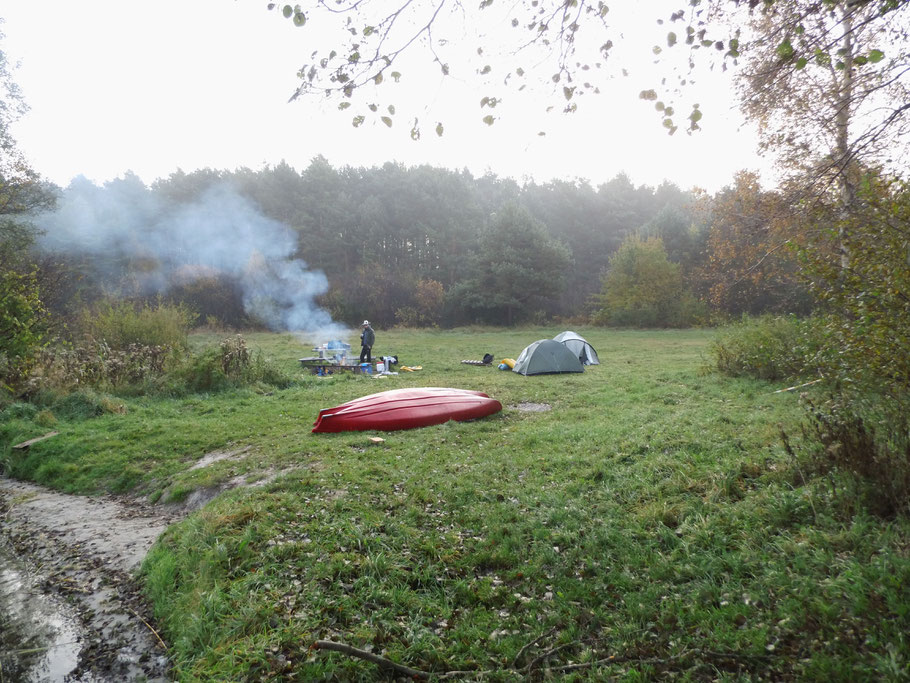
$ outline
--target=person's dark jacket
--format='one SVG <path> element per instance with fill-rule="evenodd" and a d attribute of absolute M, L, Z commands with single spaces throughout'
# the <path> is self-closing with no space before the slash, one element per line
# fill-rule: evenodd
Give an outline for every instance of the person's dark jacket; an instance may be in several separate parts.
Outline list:
<path fill-rule="evenodd" d="M 371 327 L 367 327 L 363 332 L 361 336 L 361 340 L 362 346 L 371 347 L 375 344 L 375 332 Z"/>

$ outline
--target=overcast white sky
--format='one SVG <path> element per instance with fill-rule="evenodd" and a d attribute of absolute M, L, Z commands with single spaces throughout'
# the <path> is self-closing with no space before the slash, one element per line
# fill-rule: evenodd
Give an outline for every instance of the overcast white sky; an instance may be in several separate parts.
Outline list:
<path fill-rule="evenodd" d="M 651 46 L 667 31 L 654 26 L 654 17 L 667 15 L 674 7 L 662 0 L 645 3 L 614 2 L 612 16 L 630 38 L 640 27 L 648 32 L 634 43 L 640 51 L 625 58 L 634 75 L 603 82 L 600 97 L 587 97 L 579 113 L 544 115 L 542 105 L 525 100 L 492 127 L 482 124 L 478 103 L 482 94 L 469 79 L 441 79 L 437 70 L 404 72 L 403 88 L 428 123 L 443 118 L 446 133 L 439 139 L 428 125 L 420 142 L 410 140 L 408 122 L 399 120 L 391 130 L 380 124 L 353 129 L 350 114 L 338 112 L 334 105 L 309 98 L 286 102 L 297 84 L 295 73 L 310 55 L 314 36 L 309 26 L 299 29 L 266 8 L 267 0 L 159 0 L 141 3 L 130 0 L 4 0 L 0 13 L 6 37 L 1 46 L 19 67 L 14 73 L 32 110 L 13 128 L 20 145 L 37 171 L 62 186 L 80 173 L 99 183 L 131 170 L 149 183 L 176 170 L 257 168 L 284 160 L 302 171 L 320 153 L 334 165 L 374 166 L 389 161 L 440 166 L 543 182 L 553 178 L 590 180 L 596 185 L 625 171 L 636 184 L 657 185 L 666 178 L 686 189 L 696 186 L 714 191 L 729 183 L 736 170 L 761 168 L 752 134 L 741 128 L 727 81 L 703 75 L 701 88 L 691 94 L 705 112 L 702 133 L 688 137 L 681 129 L 673 138 L 662 132 L 652 104 L 637 99 L 638 91 L 656 84 L 646 78 Z"/>

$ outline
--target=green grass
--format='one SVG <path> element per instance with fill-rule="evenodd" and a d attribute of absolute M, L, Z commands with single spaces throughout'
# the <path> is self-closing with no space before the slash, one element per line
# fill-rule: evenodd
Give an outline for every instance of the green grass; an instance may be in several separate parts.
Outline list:
<path fill-rule="evenodd" d="M 13 455 L 7 445 L 45 432 L 35 411 L 16 407 L 0 427 L 0 454 L 12 474 L 77 492 L 130 490 L 164 500 L 225 481 L 238 473 L 278 472 L 278 478 L 261 487 L 230 491 L 166 533 L 144 564 L 144 579 L 182 680 L 377 680 L 385 676 L 374 664 L 310 648 L 316 638 L 343 642 L 429 672 L 467 670 L 466 680 L 517 680 L 537 675 L 569 680 L 722 679 L 905 679 L 910 673 L 910 524 L 843 514 L 825 481 L 804 482 L 780 444 L 778 424 L 792 432 L 801 415 L 795 393 L 773 394 L 780 385 L 705 372 L 710 331 L 624 332 L 578 329 L 597 349 L 602 363 L 582 374 L 532 377 L 459 363 L 461 359 L 517 357 L 524 345 L 562 330 L 548 328 L 519 330 L 379 331 L 376 352 L 425 369 L 381 380 L 349 375 L 320 378 L 300 373 L 296 358 L 309 354 L 308 347 L 287 336 L 250 334 L 246 340 L 299 379 L 287 390 L 241 390 L 177 399 L 120 399 L 127 411 L 80 419 L 57 416 L 58 437 L 36 444 L 27 456 Z M 449 386 L 485 390 L 506 408 L 485 420 L 384 434 L 382 444 L 371 444 L 372 433 L 310 434 L 318 410 L 371 392 L 408 386 Z M 245 449 L 239 459 L 189 471 L 207 452 Z M 522 412 L 515 407 L 524 402 L 549 404 L 548 412 Z"/>

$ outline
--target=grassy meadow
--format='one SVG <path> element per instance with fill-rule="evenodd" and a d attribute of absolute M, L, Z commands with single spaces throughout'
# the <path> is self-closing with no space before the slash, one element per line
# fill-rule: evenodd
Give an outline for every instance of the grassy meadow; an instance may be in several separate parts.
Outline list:
<path fill-rule="evenodd" d="M 441 678 L 472 680 L 654 680 L 675 676 L 685 680 L 905 680 L 910 674 L 910 529 L 906 519 L 884 521 L 853 510 L 847 514 L 828 480 L 807 479 L 780 441 L 781 426 L 798 446 L 799 392 L 773 393 L 781 384 L 725 377 L 708 369 L 711 331 L 621 331 L 576 329 L 596 347 L 602 363 L 579 374 L 529 377 L 460 363 L 462 359 L 517 357 L 524 346 L 563 328 L 509 330 L 465 329 L 450 331 L 377 330 L 376 355 L 398 355 L 402 364 L 424 369 L 382 379 L 344 374 L 323 378 L 304 373 L 296 360 L 311 351 L 289 335 L 249 334 L 246 341 L 297 380 L 286 390 L 267 385 L 173 398 L 81 394 L 52 408 L 10 406 L 0 427 L 0 459 L 7 474 L 75 493 L 124 492 L 163 503 L 180 501 L 243 476 L 262 485 L 230 489 L 165 533 L 143 565 L 143 580 L 181 681 L 300 680 L 379 680 L 393 677 L 371 661 L 313 647 L 317 639 L 346 644 Z M 503 403 L 503 412 L 478 421 L 388 433 L 310 434 L 317 411 L 372 392 L 419 385 L 480 389 Z M 52 429 L 61 433 L 20 454 L 9 446 Z M 203 467 L 190 469 L 212 453 L 231 454 Z M 199 335 L 193 345 L 217 342 L 221 337 Z"/>

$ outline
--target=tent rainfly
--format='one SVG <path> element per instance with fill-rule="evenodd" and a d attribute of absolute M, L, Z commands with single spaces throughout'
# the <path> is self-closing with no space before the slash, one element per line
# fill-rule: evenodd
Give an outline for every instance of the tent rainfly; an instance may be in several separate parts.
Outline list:
<path fill-rule="evenodd" d="M 516 361 L 513 371 L 525 375 L 583 372 L 584 368 L 576 355 L 561 343 L 551 339 L 543 339 L 534 342 L 524 349 Z"/>
<path fill-rule="evenodd" d="M 600 364 L 596 351 L 590 343 L 578 334 L 572 331 L 565 331 L 554 337 L 554 340 L 563 344 L 579 358 L 580 362 L 584 365 L 596 365 Z"/>

